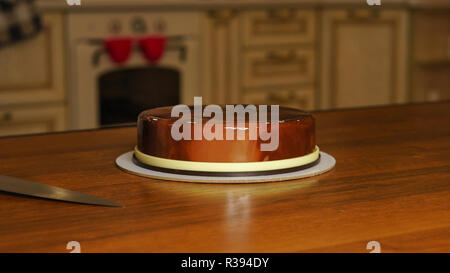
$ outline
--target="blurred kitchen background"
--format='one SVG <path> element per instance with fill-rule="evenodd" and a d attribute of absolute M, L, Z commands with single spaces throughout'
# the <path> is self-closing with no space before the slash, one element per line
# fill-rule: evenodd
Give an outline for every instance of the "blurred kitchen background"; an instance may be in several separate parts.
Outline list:
<path fill-rule="evenodd" d="M 19 1 L 1 1 L 0 32 L 0 136 L 92 128 L 135 122 L 138 112 L 153 107 L 182 103 L 193 104 L 193 96 L 202 96 L 204 104 L 248 103 L 255 104 L 278 104 L 309 110 L 321 110 L 450 100 L 450 0 L 381 0 L 381 6 L 369 6 L 365 0 L 176 0 L 81 0 L 81 6 L 69 6 L 65 0 Z"/>

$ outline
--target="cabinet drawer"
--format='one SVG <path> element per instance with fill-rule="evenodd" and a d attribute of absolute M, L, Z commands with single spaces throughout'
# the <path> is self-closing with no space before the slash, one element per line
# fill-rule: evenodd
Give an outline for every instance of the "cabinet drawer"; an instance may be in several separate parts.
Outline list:
<path fill-rule="evenodd" d="M 264 11 L 254 11 L 248 12 L 243 15 L 243 40 L 245 45 L 268 45 L 292 43 L 311 43 L 314 41 L 315 27 L 315 13 L 311 10 L 297 10 L 285 8 L 286 9 L 276 9 Z"/>
<path fill-rule="evenodd" d="M 258 87 L 271 85 L 304 83 L 313 82 L 315 73 L 314 60 L 314 51 L 311 49 L 304 49 L 278 50 L 261 50 L 248 52 L 244 54 L 243 62 L 244 68 L 243 83 L 245 87 Z"/>
<path fill-rule="evenodd" d="M 39 133 L 64 130 L 66 126 L 66 120 L 65 107 L 61 106 L 53 106 L 44 108 L 35 106 L 37 107 L 18 109 L 8 109 L 6 110 L 0 109 L 0 136 L 26 134 Z"/>
<path fill-rule="evenodd" d="M 277 105 L 295 108 L 305 110 L 310 110 L 314 109 L 314 92 L 312 88 L 287 88 L 283 89 L 276 89 L 268 91 L 266 90 L 247 92 L 243 94 L 242 98 L 243 104 L 256 104 Z"/>

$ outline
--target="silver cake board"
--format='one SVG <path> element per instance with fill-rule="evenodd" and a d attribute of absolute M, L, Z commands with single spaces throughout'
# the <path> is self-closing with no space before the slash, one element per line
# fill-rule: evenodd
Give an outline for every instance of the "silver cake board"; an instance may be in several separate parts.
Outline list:
<path fill-rule="evenodd" d="M 320 162 L 312 167 L 305 169 L 290 172 L 275 174 L 269 174 L 250 176 L 210 176 L 192 175 L 178 174 L 153 170 L 136 165 L 133 159 L 133 151 L 130 151 L 119 156 L 116 160 L 117 166 L 124 171 L 136 175 L 156 179 L 185 182 L 198 183 L 220 183 L 224 184 L 237 183 L 254 183 L 275 182 L 298 179 L 314 176 L 324 173 L 332 169 L 336 165 L 336 160 L 330 155 L 324 152 L 320 152 Z"/>

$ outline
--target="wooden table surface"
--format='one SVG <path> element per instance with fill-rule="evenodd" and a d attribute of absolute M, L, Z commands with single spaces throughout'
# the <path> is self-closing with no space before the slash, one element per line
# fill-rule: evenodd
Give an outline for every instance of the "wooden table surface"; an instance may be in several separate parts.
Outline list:
<path fill-rule="evenodd" d="M 0 173 L 79 191 L 116 201 L 126 206 L 121 208 L 82 205 L 0 194 L 0 252 L 70 252 L 66 248 L 68 241 L 79 241 L 82 252 L 330 252 L 370 252 L 366 248 L 368 241 L 379 241 L 382 252 L 450 252 L 450 102 L 441 103 L 325 112 L 316 113 L 318 145 L 337 159 L 337 166 L 330 172 L 316 177 L 286 182 L 240 185 L 197 184 L 152 180 L 124 173 L 115 166 L 115 157 L 133 149 L 136 141 L 136 127 L 16 137 L 0 138 Z"/>

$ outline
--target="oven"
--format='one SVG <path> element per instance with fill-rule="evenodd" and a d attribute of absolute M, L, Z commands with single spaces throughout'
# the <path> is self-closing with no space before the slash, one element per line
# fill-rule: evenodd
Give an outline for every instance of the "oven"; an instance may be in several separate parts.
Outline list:
<path fill-rule="evenodd" d="M 200 87 L 199 49 L 200 15 L 195 12 L 133 12 L 107 12 L 77 13 L 69 14 L 67 18 L 68 42 L 68 62 L 67 67 L 69 122 L 71 129 L 83 129 L 134 122 L 139 112 L 150 108 L 178 104 L 192 104 L 193 96 L 201 96 Z M 104 46 L 104 40 L 116 37 L 126 37 L 134 40 L 153 36 L 165 37 L 166 42 L 164 54 L 156 63 L 152 63 L 145 59 L 140 47 L 135 44 L 131 47 L 131 53 L 126 62 L 119 64 L 113 61 Z"/>

